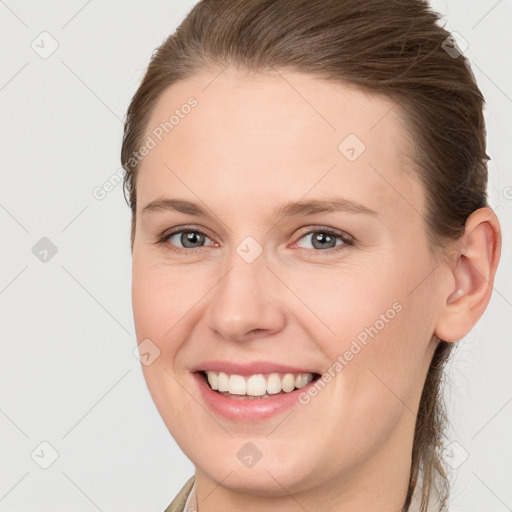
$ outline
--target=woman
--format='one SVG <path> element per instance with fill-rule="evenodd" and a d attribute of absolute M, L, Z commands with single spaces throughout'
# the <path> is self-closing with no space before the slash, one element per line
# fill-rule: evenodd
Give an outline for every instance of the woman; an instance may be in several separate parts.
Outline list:
<path fill-rule="evenodd" d="M 446 509 L 448 484 L 441 457 L 445 419 L 441 393 L 442 370 L 456 341 L 468 334 L 488 305 L 501 248 L 500 225 L 486 198 L 487 159 L 482 95 L 462 54 L 425 1 L 335 0 L 244 0 L 239 2 L 202 0 L 155 53 L 127 112 L 122 152 L 126 189 L 132 211 L 133 309 L 139 348 L 154 355 L 142 367 L 150 393 L 169 431 L 196 469 L 167 511 L 247 510 L 410 511 L 415 501 L 422 511 Z"/>

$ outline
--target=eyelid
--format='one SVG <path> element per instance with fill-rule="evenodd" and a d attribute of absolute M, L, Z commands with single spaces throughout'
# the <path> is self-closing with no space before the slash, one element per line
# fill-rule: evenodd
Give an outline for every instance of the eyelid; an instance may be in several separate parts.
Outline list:
<path fill-rule="evenodd" d="M 354 237 L 348 233 L 342 230 L 322 225 L 317 225 L 315 226 L 309 226 L 306 231 L 301 232 L 301 234 L 297 236 L 296 241 L 300 240 L 302 238 L 307 235 L 317 232 L 324 232 L 335 235 L 340 237 L 346 241 L 355 243 L 356 241 Z"/>
<path fill-rule="evenodd" d="M 292 245 L 296 245 L 299 240 L 316 232 L 324 232 L 341 239 L 343 243 L 335 247 L 321 250 L 317 249 L 297 248 L 304 251 L 327 254 L 331 254 L 340 250 L 347 246 L 351 246 L 356 244 L 356 239 L 351 235 L 344 231 L 331 227 L 318 225 L 309 226 L 296 237 Z M 193 225 L 184 225 L 176 227 L 164 232 L 156 238 L 158 244 L 166 245 L 172 251 L 180 253 L 184 253 L 192 251 L 197 252 L 212 246 L 211 245 L 194 248 L 189 248 L 179 247 L 168 242 L 171 237 L 182 232 L 194 232 L 202 234 L 213 242 L 218 246 L 218 243 L 209 234 L 207 229 L 198 227 Z"/>
<path fill-rule="evenodd" d="M 304 237 L 317 232 L 323 232 L 338 238 L 341 239 L 342 243 L 331 248 L 323 249 L 313 249 L 298 247 L 298 249 L 311 253 L 312 251 L 315 255 L 319 254 L 323 256 L 326 256 L 335 254 L 342 250 L 344 250 L 348 247 L 356 245 L 356 239 L 351 235 L 344 231 L 326 226 L 310 226 L 307 230 L 298 235 L 295 241 L 292 245 L 292 247 L 298 243 Z"/>
<path fill-rule="evenodd" d="M 177 252 L 199 251 L 200 250 L 211 246 L 204 246 L 196 248 L 189 248 L 179 247 L 168 243 L 169 239 L 173 236 L 180 233 L 185 232 L 193 232 L 202 234 L 213 242 L 218 245 L 217 243 L 209 233 L 207 229 L 198 227 L 193 225 L 185 225 L 181 226 L 178 226 L 169 230 L 167 230 L 157 236 L 156 244 L 167 244 L 168 247 Z"/>

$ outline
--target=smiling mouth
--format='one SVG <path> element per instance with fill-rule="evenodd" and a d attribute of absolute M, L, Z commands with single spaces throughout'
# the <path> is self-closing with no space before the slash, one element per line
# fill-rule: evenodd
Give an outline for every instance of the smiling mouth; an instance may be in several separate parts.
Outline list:
<path fill-rule="evenodd" d="M 297 391 L 301 389 L 308 384 L 313 383 L 320 379 L 321 375 L 318 373 L 312 373 L 312 378 L 302 385 L 298 387 L 296 385 L 291 391 L 285 391 L 282 389 L 277 393 L 266 393 L 262 395 L 258 395 L 254 396 L 246 394 L 247 393 L 239 394 L 230 393 L 227 391 L 221 391 L 212 388 L 209 381 L 205 371 L 199 371 L 199 373 L 206 384 L 213 392 L 223 396 L 237 400 L 248 400 L 269 399 L 274 397 L 278 397 L 284 395 L 288 395 Z"/>

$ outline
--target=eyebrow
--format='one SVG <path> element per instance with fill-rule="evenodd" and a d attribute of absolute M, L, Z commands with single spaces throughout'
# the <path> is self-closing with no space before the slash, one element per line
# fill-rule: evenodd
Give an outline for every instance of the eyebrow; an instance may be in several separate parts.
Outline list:
<path fill-rule="evenodd" d="M 366 206 L 351 200 L 339 197 L 331 197 L 326 199 L 307 200 L 303 200 L 287 203 L 274 211 L 274 216 L 279 217 L 305 216 L 328 212 L 340 212 L 362 214 L 378 216 L 377 212 L 371 209 Z M 206 209 L 193 202 L 181 199 L 164 198 L 152 201 L 145 205 L 142 211 L 142 215 L 152 212 L 175 211 L 194 216 L 209 218 L 214 218 Z"/>

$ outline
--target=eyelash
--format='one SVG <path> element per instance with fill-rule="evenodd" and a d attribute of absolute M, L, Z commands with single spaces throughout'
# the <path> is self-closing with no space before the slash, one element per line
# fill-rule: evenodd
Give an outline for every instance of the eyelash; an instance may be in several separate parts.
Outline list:
<path fill-rule="evenodd" d="M 352 246 L 356 245 L 356 240 L 346 233 L 330 228 L 320 226 L 303 233 L 294 244 L 303 238 L 309 235 L 320 232 L 340 239 L 343 243 L 332 248 L 324 249 L 310 249 L 298 248 L 307 251 L 311 251 L 315 253 L 325 253 L 322 255 L 330 255 L 346 248 L 346 246 Z M 163 246 L 167 249 L 179 254 L 185 254 L 190 251 L 199 251 L 206 248 L 208 246 L 204 246 L 196 248 L 180 248 L 174 245 L 168 243 L 169 239 L 174 235 L 188 232 L 201 234 L 208 238 L 210 238 L 205 232 L 199 229 L 191 228 L 182 228 L 169 232 L 165 232 L 158 237 L 157 244 Z"/>

